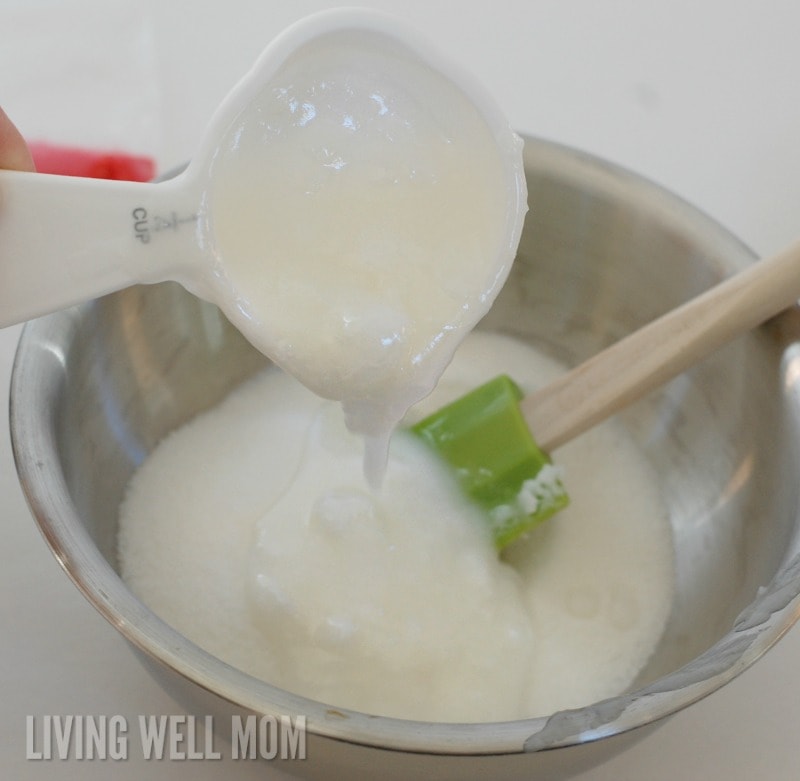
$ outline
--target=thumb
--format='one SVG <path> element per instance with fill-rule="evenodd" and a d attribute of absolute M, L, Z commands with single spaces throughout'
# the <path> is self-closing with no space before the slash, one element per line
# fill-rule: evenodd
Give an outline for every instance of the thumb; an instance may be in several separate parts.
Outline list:
<path fill-rule="evenodd" d="M 8 169 L 26 171 L 35 171 L 31 154 L 25 141 L 19 131 L 0 107 L 0 169 Z"/>

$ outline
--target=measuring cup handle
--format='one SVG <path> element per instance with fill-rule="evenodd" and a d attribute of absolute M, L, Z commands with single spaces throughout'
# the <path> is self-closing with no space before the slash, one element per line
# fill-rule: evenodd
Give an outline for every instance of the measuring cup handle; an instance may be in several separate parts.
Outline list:
<path fill-rule="evenodd" d="M 199 199 L 192 199 L 192 191 L 176 179 L 157 184 L 114 181 L 0 170 L 0 327 L 18 323 L 132 285 L 180 278 L 180 269 L 197 258 L 200 224 Z"/>

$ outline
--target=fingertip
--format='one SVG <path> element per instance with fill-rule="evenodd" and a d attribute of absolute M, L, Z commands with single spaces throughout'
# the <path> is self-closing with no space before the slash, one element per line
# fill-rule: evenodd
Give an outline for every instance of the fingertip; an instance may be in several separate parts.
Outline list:
<path fill-rule="evenodd" d="M 0 169 L 27 171 L 34 171 L 35 167 L 30 151 L 21 133 L 9 118 L 2 108 L 0 108 Z"/>

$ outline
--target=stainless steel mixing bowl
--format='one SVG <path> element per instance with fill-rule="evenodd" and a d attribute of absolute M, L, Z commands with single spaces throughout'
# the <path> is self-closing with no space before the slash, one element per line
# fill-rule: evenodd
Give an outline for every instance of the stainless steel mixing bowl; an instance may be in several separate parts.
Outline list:
<path fill-rule="evenodd" d="M 287 762 L 286 771 L 317 778 L 448 779 L 559 778 L 596 763 L 629 744 L 662 719 L 712 692 L 749 666 L 792 625 L 800 609 L 800 558 L 798 554 L 798 432 L 800 359 L 792 316 L 741 339 L 626 412 L 621 418 L 658 472 L 671 517 L 677 564 L 677 592 L 672 617 L 653 658 L 631 690 L 593 706 L 536 719 L 469 725 L 406 722 L 356 713 L 292 695 L 233 669 L 189 642 L 137 600 L 118 577 L 115 547 L 118 504 L 131 473 L 164 435 L 213 403 L 265 363 L 213 308 L 168 284 L 132 289 L 28 324 L 20 342 L 11 389 L 11 426 L 20 479 L 45 538 L 74 583 L 142 654 L 153 671 L 192 714 L 254 713 L 307 716 L 307 760 Z M 569 363 L 577 362 L 753 260 L 752 253 L 725 230 L 682 201 L 634 175 L 580 153 L 542 141 L 526 139 L 526 162 L 531 208 L 513 275 L 483 325 L 533 341 Z"/>

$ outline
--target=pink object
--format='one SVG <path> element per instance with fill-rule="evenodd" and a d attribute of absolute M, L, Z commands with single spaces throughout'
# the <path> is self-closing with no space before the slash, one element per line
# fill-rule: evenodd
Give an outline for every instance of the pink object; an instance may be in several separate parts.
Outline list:
<path fill-rule="evenodd" d="M 144 156 L 138 156 L 116 151 L 100 151 L 56 145 L 45 142 L 31 142 L 29 146 L 37 172 L 102 179 L 145 182 L 154 179 L 156 168 L 154 160 Z"/>

